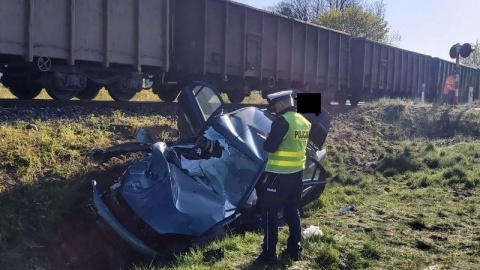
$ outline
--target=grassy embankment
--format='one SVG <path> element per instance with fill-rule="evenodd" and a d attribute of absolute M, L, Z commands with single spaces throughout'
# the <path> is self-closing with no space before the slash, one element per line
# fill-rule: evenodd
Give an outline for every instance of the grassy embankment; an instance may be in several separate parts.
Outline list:
<path fill-rule="evenodd" d="M 479 212 L 480 156 L 480 111 L 461 108 L 413 105 L 409 102 L 396 100 L 382 100 L 358 108 L 335 119 L 326 146 L 328 153 L 326 168 L 331 173 L 326 191 L 316 203 L 307 209 L 303 222 L 304 228 L 313 225 L 321 227 L 325 236 L 318 238 L 312 238 L 304 242 L 304 260 L 293 263 L 283 261 L 279 268 L 305 269 L 476 269 L 480 261 Z M 226 254 L 224 259 L 215 263 L 202 263 L 202 249 L 180 257 L 175 269 L 190 269 L 194 266 L 198 269 L 229 269 L 248 268 L 259 251 L 262 236 L 256 233 L 248 233 L 243 236 L 234 235 L 226 240 L 212 244 L 210 248 L 223 248 Z M 339 208 L 353 204 L 357 208 L 355 212 L 341 213 Z M 287 229 L 280 232 L 280 247 L 286 245 Z M 138 266 L 137 269 L 160 269 L 154 266 Z"/>
<path fill-rule="evenodd" d="M 303 221 L 303 228 L 313 225 L 319 226 L 325 235 L 304 241 L 304 260 L 295 263 L 282 261 L 278 267 L 296 269 L 356 269 L 371 268 L 394 269 L 424 269 L 430 266 L 440 269 L 475 269 L 480 261 L 479 211 L 480 155 L 480 111 L 462 108 L 421 106 L 402 101 L 381 100 L 358 108 L 333 120 L 331 131 L 325 145 L 328 152 L 326 167 L 330 174 L 327 189 L 317 202 L 306 209 Z M 175 139 L 175 122 L 173 118 L 155 115 L 130 115 L 115 110 L 111 115 L 90 116 L 73 121 L 53 118 L 46 121 L 32 120 L 28 122 L 4 122 L 0 129 L 0 269 L 48 268 L 50 262 L 45 255 L 53 248 L 49 241 L 61 222 L 64 214 L 69 212 L 79 194 L 88 194 L 88 181 L 131 159 L 127 157 L 99 167 L 84 157 L 84 151 L 132 139 L 134 131 L 141 126 L 162 125 L 164 130 L 157 135 L 163 139 Z M 226 239 L 211 244 L 210 248 L 224 248 L 225 258 L 217 262 L 202 262 L 202 252 L 206 250 L 194 249 L 191 253 L 180 256 L 176 264 L 163 266 L 137 265 L 133 269 L 153 269 L 174 267 L 178 269 L 228 269 L 249 268 L 259 250 L 262 237 L 260 233 L 251 232 L 244 235 L 232 235 Z M 356 212 L 340 213 L 339 208 L 352 204 L 356 205 Z M 280 231 L 280 248 L 286 245 L 287 228 Z M 30 123 L 36 124 L 39 130 L 25 128 Z M 113 128 L 128 125 L 123 131 Z"/>

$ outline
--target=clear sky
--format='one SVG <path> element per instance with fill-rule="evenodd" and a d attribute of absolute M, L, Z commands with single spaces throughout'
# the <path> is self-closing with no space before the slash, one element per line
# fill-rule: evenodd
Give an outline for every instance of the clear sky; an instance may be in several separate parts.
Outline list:
<path fill-rule="evenodd" d="M 389 23 L 390 29 L 399 33 L 401 37 L 401 41 L 396 44 L 400 48 L 441 58 L 446 60 L 455 61 L 449 57 L 448 52 L 452 45 L 458 43 L 475 43 L 477 39 L 480 39 L 480 0 L 382 0 L 386 5 L 386 19 Z M 234 1 L 260 8 L 264 8 L 279 2 L 281 0 L 236 0 Z"/>

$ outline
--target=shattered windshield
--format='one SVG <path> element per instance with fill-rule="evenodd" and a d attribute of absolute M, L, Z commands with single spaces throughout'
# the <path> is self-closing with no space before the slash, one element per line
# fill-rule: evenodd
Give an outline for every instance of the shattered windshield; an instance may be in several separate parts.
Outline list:
<path fill-rule="evenodd" d="M 177 150 L 177 154 L 180 158 L 182 168 L 186 170 L 191 177 L 200 183 L 211 189 L 212 191 L 225 198 L 232 208 L 238 207 L 240 201 L 247 191 L 251 183 L 256 180 L 255 178 L 259 169 L 259 165 L 250 158 L 229 144 L 226 139 L 211 127 L 205 131 L 202 137 L 206 140 L 197 148 L 195 147 L 191 148 L 188 155 Z M 195 153 L 198 158 L 194 158 L 191 153 Z"/>

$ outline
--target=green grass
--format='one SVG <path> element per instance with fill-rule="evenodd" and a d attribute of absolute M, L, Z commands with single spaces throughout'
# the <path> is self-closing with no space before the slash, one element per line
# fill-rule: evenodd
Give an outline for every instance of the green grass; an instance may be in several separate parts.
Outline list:
<path fill-rule="evenodd" d="M 434 107 L 430 105 L 415 105 L 408 101 L 385 99 L 359 107 L 333 119 L 330 133 L 325 145 L 327 152 L 326 167 L 329 172 L 327 188 L 322 196 L 303 211 L 302 227 L 319 226 L 324 234 L 303 241 L 303 259 L 297 262 L 281 261 L 279 268 L 300 269 L 425 269 L 431 265 L 443 269 L 476 269 L 480 261 L 479 212 L 480 158 L 480 111 L 468 110 L 463 107 Z M 49 268 L 51 262 L 45 255 L 55 247 L 48 240 L 63 221 L 63 215 L 71 210 L 78 197 L 90 194 L 88 184 L 91 179 L 102 176 L 119 177 L 111 169 L 131 160 L 136 156 L 121 157 L 114 162 L 98 166 L 84 157 L 85 151 L 131 140 L 135 131 L 142 126 L 162 125 L 166 128 L 157 135 L 159 139 L 176 139 L 171 131 L 176 126 L 174 120 L 162 116 L 144 115 L 126 115 L 118 110 L 109 115 L 88 117 L 80 121 L 52 120 L 32 122 L 38 126 L 38 131 L 26 129 L 26 122 L 7 123 L 0 128 L 0 216 L 0 269 Z M 228 237 L 179 256 L 177 261 L 171 264 L 159 265 L 137 263 L 129 269 L 258 269 L 251 264 L 260 251 L 262 233 L 248 231 L 245 235 L 229 233 Z M 225 252 L 225 257 L 218 261 L 203 261 L 203 252 L 221 247 Z M 285 227 L 280 231 L 278 251 L 285 247 L 289 229 Z M 342 213 L 340 208 L 352 204 L 356 206 L 356 211 Z M 127 126 L 120 131 L 114 127 Z"/>
<path fill-rule="evenodd" d="M 140 127 L 163 126 L 163 131 L 158 134 L 157 138 L 162 140 L 174 138 L 171 131 L 176 128 L 176 123 L 167 117 L 152 115 L 126 115 L 120 111 L 114 111 L 109 115 L 97 116 L 91 115 L 80 121 L 71 121 L 59 119 L 52 119 L 47 121 L 35 120 L 31 122 L 16 122 L 6 123 L 0 127 L 0 217 L 0 265 L 0 269 L 25 269 L 29 261 L 25 259 L 25 254 L 32 254 L 31 246 L 45 246 L 61 220 L 62 216 L 70 211 L 79 197 L 89 194 L 86 188 L 91 179 L 98 177 L 105 177 L 105 173 L 95 173 L 110 170 L 115 164 L 100 166 L 94 163 L 85 155 L 94 148 L 102 148 L 115 144 L 132 140 L 135 131 Z M 27 124 L 35 124 L 37 129 L 26 129 Z M 132 158 L 124 157 L 119 163 L 124 163 Z M 115 173 L 107 176 L 115 180 Z"/>

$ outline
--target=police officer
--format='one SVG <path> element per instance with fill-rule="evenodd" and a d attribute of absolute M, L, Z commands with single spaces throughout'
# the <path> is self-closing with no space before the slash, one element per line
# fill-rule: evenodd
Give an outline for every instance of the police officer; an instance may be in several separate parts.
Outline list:
<path fill-rule="evenodd" d="M 301 233 L 299 206 L 301 197 L 303 172 L 306 159 L 306 147 L 311 125 L 302 115 L 296 112 L 292 96 L 292 90 L 287 90 L 268 95 L 269 105 L 278 117 L 272 122 L 270 133 L 266 134 L 263 146 L 268 153 L 268 158 L 265 170 L 267 173 L 262 210 L 262 223 L 264 231 L 264 237 L 262 247 L 262 252 L 256 261 L 269 264 L 277 262 L 276 247 L 278 239 L 278 227 L 277 223 L 279 211 L 283 208 L 283 216 L 289 228 L 289 235 L 286 252 L 292 260 L 299 260 Z"/>

